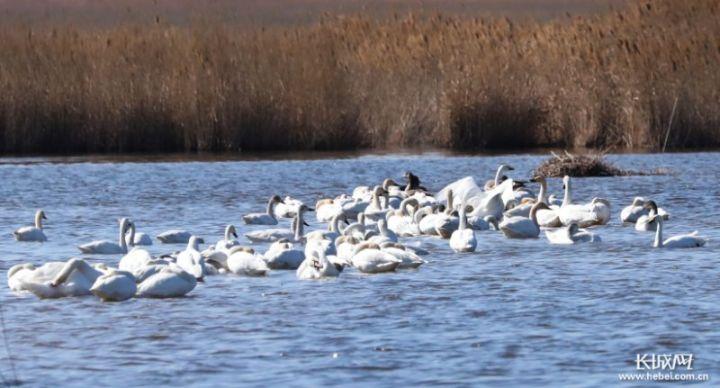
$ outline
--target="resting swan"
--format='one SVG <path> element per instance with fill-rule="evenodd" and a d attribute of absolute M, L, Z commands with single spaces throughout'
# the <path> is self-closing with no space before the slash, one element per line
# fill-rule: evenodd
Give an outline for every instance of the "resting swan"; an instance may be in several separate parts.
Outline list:
<path fill-rule="evenodd" d="M 243 216 L 243 220 L 245 224 L 252 225 L 277 225 L 278 223 L 275 213 L 275 207 L 277 203 L 282 203 L 282 199 L 277 195 L 273 195 L 268 202 L 266 212 L 264 213 L 254 213 L 248 214 Z"/>
<path fill-rule="evenodd" d="M 589 204 L 573 204 L 571 197 L 571 183 L 569 175 L 563 178 L 565 193 L 563 203 L 558 212 L 559 217 L 562 224 L 567 226 L 574 222 L 581 227 L 586 227 L 596 225 L 604 225 L 609 221 L 610 215 L 610 205 L 608 201 L 604 199 L 594 198 Z"/>
<path fill-rule="evenodd" d="M 459 225 L 458 229 L 454 231 L 450 237 L 449 246 L 456 252 L 474 252 L 477 246 L 477 242 L 474 230 L 467 227 L 467 218 L 464 202 L 459 213 Z"/>
<path fill-rule="evenodd" d="M 252 248 L 237 246 L 230 249 L 229 256 L 227 260 L 227 266 L 230 272 L 237 275 L 254 276 L 264 276 L 271 270 L 261 256 L 257 255 Z"/>
<path fill-rule="evenodd" d="M 355 251 L 351 259 L 352 266 L 364 273 L 375 273 L 390 272 L 395 270 L 400 265 L 402 261 L 398 259 L 394 256 L 386 252 L 381 251 L 379 245 L 369 242 L 362 242 L 355 247 Z"/>
<path fill-rule="evenodd" d="M 308 224 L 305 223 L 304 216 L 305 212 L 312 210 L 305 205 L 302 205 L 298 210 L 298 212 L 293 222 L 291 229 L 279 228 L 281 229 L 267 229 L 254 231 L 246 233 L 245 235 L 251 242 L 272 242 L 284 239 L 295 241 L 302 241 L 304 238 L 303 234 L 304 226 Z"/>
<path fill-rule="evenodd" d="M 81 252 L 87 254 L 122 254 L 127 253 L 127 243 L 125 237 L 126 232 L 128 231 L 131 225 L 130 219 L 122 218 L 120 221 L 118 244 L 107 240 L 100 240 L 85 244 L 78 247 Z"/>
<path fill-rule="evenodd" d="M 536 214 L 538 220 L 538 224 L 542 227 L 549 227 L 553 228 L 562 226 L 562 224 L 557 209 L 550 207 L 548 208 L 539 209 Z M 545 177 L 537 176 L 531 179 L 531 181 L 539 183 L 540 187 L 537 202 L 542 202 L 549 204 L 547 196 L 547 182 Z"/>
<path fill-rule="evenodd" d="M 136 279 L 132 273 L 112 268 L 104 268 L 104 273 L 97 278 L 89 291 L 104 301 L 123 301 L 131 298 L 136 294 L 137 290 Z"/>
<path fill-rule="evenodd" d="M 189 241 L 186 249 L 178 254 L 176 261 L 176 264 L 185 271 L 195 277 L 198 281 L 202 281 L 203 277 L 209 272 L 205 268 L 206 265 L 204 259 L 200 253 L 199 248 L 199 244 L 205 241 L 201 238 L 196 236 L 192 236 Z"/>
<path fill-rule="evenodd" d="M 587 242 L 599 242 L 601 241 L 600 237 L 593 233 L 584 229 L 580 229 L 577 223 L 571 223 L 569 226 L 552 230 L 546 230 L 545 233 L 547 238 L 551 244 L 573 244 Z"/>
<path fill-rule="evenodd" d="M 170 263 L 166 265 L 157 265 L 149 266 L 143 269 L 141 274 L 136 274 L 137 288 L 136 296 L 146 298 L 167 298 L 182 297 L 191 291 L 196 287 L 197 283 L 196 277 L 188 273 L 174 263 Z"/>
<path fill-rule="evenodd" d="M 298 268 L 305 258 L 305 254 L 304 250 L 295 248 L 294 244 L 285 239 L 274 242 L 264 255 L 265 261 L 270 269 L 285 269 L 294 270 Z"/>
<path fill-rule="evenodd" d="M 655 216 L 658 215 L 665 220 L 667 220 L 666 215 L 660 214 L 659 209 L 654 201 L 651 200 L 644 202 L 643 207 L 647 214 L 640 215 L 637 219 L 635 223 L 635 230 L 640 231 L 656 231 L 658 222 L 655 220 Z"/>
<path fill-rule="evenodd" d="M 158 235 L 156 237 L 161 243 L 166 244 L 187 244 L 189 240 L 192 235 L 189 231 L 181 230 L 173 229 L 175 230 L 169 230 Z"/>
<path fill-rule="evenodd" d="M 427 262 L 422 259 L 416 254 L 403 245 L 398 243 L 386 242 L 380 245 L 382 251 L 390 254 L 399 260 L 400 260 L 400 263 L 396 269 L 414 269 Z"/>
<path fill-rule="evenodd" d="M 304 261 L 300 264 L 296 271 L 296 275 L 298 279 L 307 280 L 314 280 L 339 276 L 341 271 L 337 268 L 335 264 L 331 263 L 326 256 L 324 250 L 316 250 L 311 252 L 310 256 L 306 257 Z"/>
<path fill-rule="evenodd" d="M 536 214 L 539 209 L 547 208 L 547 205 L 541 202 L 537 202 L 531 209 L 529 218 L 521 217 L 513 217 L 504 219 L 499 226 L 500 229 L 507 238 L 536 238 L 539 236 L 540 230 L 538 223 Z"/>
<path fill-rule="evenodd" d="M 73 258 L 66 262 L 48 262 L 37 268 L 32 264 L 24 264 L 13 266 L 8 272 L 8 285 L 12 291 L 28 291 L 41 298 L 54 298 L 90 295 L 90 290 L 97 278 L 103 273 L 99 270 L 94 268 L 82 259 Z"/>
<path fill-rule="evenodd" d="M 29 242 L 44 242 L 48 240 L 43 230 L 42 220 L 47 219 L 43 210 L 38 210 L 35 215 L 35 221 L 34 226 L 30 226 L 22 227 L 14 231 L 13 234 L 14 238 L 18 241 Z"/>
<path fill-rule="evenodd" d="M 657 222 L 657 227 L 653 246 L 656 248 L 693 248 L 705 246 L 706 240 L 704 237 L 698 236 L 697 230 L 689 234 L 674 236 L 663 240 L 663 217 L 655 214 L 654 218 Z"/>
<path fill-rule="evenodd" d="M 635 197 L 630 205 L 624 208 L 621 212 L 621 222 L 626 223 L 636 223 L 640 217 L 649 215 L 650 208 L 649 210 L 645 205 L 648 201 L 641 197 Z M 665 210 L 659 207 L 656 214 L 663 216 L 664 220 L 668 220 L 669 216 Z"/>

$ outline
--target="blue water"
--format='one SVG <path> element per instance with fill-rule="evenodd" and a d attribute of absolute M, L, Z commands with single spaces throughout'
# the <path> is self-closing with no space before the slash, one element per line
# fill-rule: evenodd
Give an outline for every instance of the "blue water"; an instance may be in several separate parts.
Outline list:
<path fill-rule="evenodd" d="M 479 232 L 476 254 L 452 254 L 444 239 L 415 238 L 432 252 L 420 270 L 370 276 L 347 270 L 333 281 L 297 281 L 294 271 L 275 271 L 267 278 L 212 276 L 185 298 L 104 303 L 93 297 L 46 300 L 11 292 L 5 282 L 7 269 L 16 263 L 61 260 L 78 255 L 75 245 L 98 238 L 115 239 L 117 218 L 130 216 L 141 231 L 154 235 L 170 228 L 185 228 L 213 242 L 220 238 L 225 225 L 233 222 L 242 233 L 250 229 L 241 223 L 241 214 L 263 210 L 270 194 L 293 195 L 313 205 L 317 198 L 351 191 L 357 185 L 379 183 L 385 176 L 400 179 L 405 170 L 413 170 L 431 190 L 466 175 L 490 180 L 498 163 L 512 163 L 516 178 L 526 178 L 544 156 L 459 157 L 436 154 L 370 156 L 322 160 L 141 163 L 122 162 L 50 163 L 40 160 L 0 160 L 0 298 L 9 348 L 18 379 L 26 386 L 181 386 L 316 386 L 327 385 L 386 386 L 407 385 L 600 386 L 618 385 L 618 373 L 634 373 L 636 353 L 694 353 L 693 370 L 720 379 L 720 237 L 718 201 L 720 193 L 720 154 L 615 155 L 610 158 L 620 166 L 636 169 L 670 168 L 671 175 L 576 179 L 574 196 L 581 201 L 604 196 L 614 205 L 611 225 L 596 229 L 604 242 L 574 246 L 550 246 L 545 239 L 512 242 L 497 232 Z M 619 211 L 637 195 L 650 196 L 671 213 L 667 234 L 697 231 L 711 239 L 705 248 L 690 250 L 658 250 L 650 248 L 654 236 L 619 225 Z M 16 243 L 9 234 L 17 227 L 31 223 L 35 208 L 45 208 L 47 244 Z M 7 379 L 13 372 L 4 346 L 0 341 L 0 371 Z M 184 248 L 157 244 L 150 251 L 160 254 Z M 549 182 L 551 192 L 561 195 L 561 183 L 556 178 Z M 119 256 L 94 258 L 116 264 Z"/>

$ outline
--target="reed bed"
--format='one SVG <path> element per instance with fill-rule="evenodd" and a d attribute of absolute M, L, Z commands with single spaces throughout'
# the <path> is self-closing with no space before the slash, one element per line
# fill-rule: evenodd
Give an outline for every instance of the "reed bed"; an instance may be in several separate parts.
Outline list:
<path fill-rule="evenodd" d="M 682 2 L 659 0 L 635 2 L 624 8 L 593 16 L 571 17 L 546 21 L 471 18 L 438 14 L 410 14 L 388 18 L 327 16 L 310 24 L 250 28 L 246 25 L 223 22 L 197 21 L 186 24 L 165 23 L 159 18 L 149 23 L 129 22 L 93 27 L 55 22 L 29 25 L 8 23 L 0 24 L 0 153 L 47 153 L 308 150 L 411 147 L 421 146 L 472 150 L 546 146 L 601 148 L 660 149 L 668 133 L 668 149 L 720 146 L 720 3 L 713 0 Z"/>

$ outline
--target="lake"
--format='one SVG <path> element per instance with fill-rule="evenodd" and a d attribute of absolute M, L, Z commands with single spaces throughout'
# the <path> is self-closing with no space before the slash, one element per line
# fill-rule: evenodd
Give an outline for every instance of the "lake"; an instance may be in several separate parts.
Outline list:
<path fill-rule="evenodd" d="M 693 371 L 720 378 L 720 236 L 719 207 L 720 153 L 642 154 L 611 155 L 610 160 L 625 168 L 639 170 L 670 169 L 670 175 L 575 179 L 574 196 L 579 202 L 605 196 L 613 205 L 610 225 L 593 229 L 603 238 L 603 243 L 552 247 L 544 237 L 531 241 L 507 240 L 498 232 L 478 232 L 478 251 L 473 254 L 453 254 L 446 240 L 428 237 L 407 239 L 429 249 L 428 263 L 416 270 L 368 276 L 349 269 L 330 281 L 298 281 L 293 271 L 273 271 L 266 279 L 223 275 L 209 277 L 185 298 L 169 300 L 134 299 L 119 303 L 104 303 L 94 297 L 47 300 L 11 292 L 5 280 L 8 268 L 18 263 L 68 259 L 79 254 L 76 245 L 96 239 L 115 239 L 118 217 L 131 217 L 140 231 L 154 235 L 171 228 L 187 229 L 213 243 L 221 238 L 226 223 L 236 224 L 239 234 L 259 228 L 242 225 L 242 214 L 263 210 L 271 194 L 290 195 L 313 205 L 318 198 L 351 192 L 355 186 L 379 184 L 386 176 L 400 180 L 406 169 L 415 173 L 434 192 L 455 179 L 473 174 L 480 183 L 492 178 L 498 163 L 509 163 L 516 168 L 512 177 L 522 179 L 546 157 L 542 155 L 458 156 L 434 154 L 349 156 L 332 159 L 140 162 L 103 160 L 0 159 L 0 296 L 7 340 L 18 378 L 26 386 L 270 386 L 323 386 L 498 385 L 617 386 L 619 373 L 634 373 L 636 353 L 693 353 Z M 651 249 L 653 235 L 619 224 L 619 213 L 637 194 L 653 198 L 672 215 L 666 224 L 666 235 L 696 231 L 711 239 L 704 248 L 686 250 Z M 34 210 L 45 209 L 48 243 L 17 243 L 10 234 L 15 228 L 32 223 Z M 5 347 L 0 341 L 0 372 L 8 379 L 12 374 Z M 149 249 L 155 254 L 183 249 L 182 245 L 162 245 L 157 242 Z M 550 179 L 549 192 L 562 195 L 560 179 Z M 110 255 L 93 260 L 116 264 L 120 257 Z M 310 214 L 312 229 L 323 228 Z"/>

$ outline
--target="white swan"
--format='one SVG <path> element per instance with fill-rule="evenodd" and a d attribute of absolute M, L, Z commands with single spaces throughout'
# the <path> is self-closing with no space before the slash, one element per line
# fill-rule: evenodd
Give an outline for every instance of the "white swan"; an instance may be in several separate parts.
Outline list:
<path fill-rule="evenodd" d="M 14 265 L 8 272 L 8 283 L 12 291 L 28 291 L 41 298 L 56 298 L 72 296 L 82 296 L 91 294 L 90 290 L 97 278 L 102 275 L 101 271 L 94 268 L 82 259 L 73 258 L 66 262 L 48 262 L 37 268 L 31 264 Z"/>
<path fill-rule="evenodd" d="M 648 201 L 642 197 L 635 197 L 630 205 L 625 207 L 621 212 L 620 218 L 623 223 L 636 223 L 640 217 L 644 216 L 648 216 L 651 209 L 647 208 L 645 205 Z M 664 220 L 669 220 L 669 215 L 665 210 L 661 208 L 657 208 L 657 214 L 663 216 Z"/>
<path fill-rule="evenodd" d="M 322 199 L 317 201 L 315 207 L 316 218 L 318 222 L 327 222 L 331 220 L 334 216 L 343 213 L 343 205 L 344 203 L 355 200 L 350 197 L 345 196 L 341 196 L 334 199 L 326 198 L 328 199 Z"/>
<path fill-rule="evenodd" d="M 400 263 L 396 269 L 412 269 L 417 268 L 426 262 L 413 252 L 407 249 L 404 245 L 391 242 L 386 242 L 380 245 L 382 251 L 390 254 L 400 261 Z"/>
<path fill-rule="evenodd" d="M 205 268 L 205 261 L 199 251 L 199 244 L 205 241 L 201 238 L 196 236 L 192 236 L 189 241 L 186 249 L 178 254 L 176 261 L 176 264 L 185 271 L 194 276 L 196 279 L 201 281 L 208 271 Z"/>
<path fill-rule="evenodd" d="M 512 171 L 515 169 L 509 165 L 501 164 L 496 171 L 496 174 L 493 180 L 486 181 L 484 188 L 485 191 L 489 191 L 497 187 L 503 182 L 506 171 Z"/>
<path fill-rule="evenodd" d="M 504 219 L 499 225 L 500 229 L 507 238 L 537 238 L 540 232 L 540 228 L 537 221 L 536 213 L 538 209 L 547 208 L 546 204 L 539 202 L 532 206 L 529 218 L 521 217 L 513 217 Z"/>
<path fill-rule="evenodd" d="M 369 242 L 363 242 L 357 245 L 354 253 L 351 259 L 352 266 L 364 273 L 378 273 L 394 271 L 402 262 L 394 256 L 386 252 L 381 251 L 379 245 Z"/>
<path fill-rule="evenodd" d="M 172 229 L 159 234 L 156 237 L 161 243 L 166 244 L 187 244 L 192 235 L 189 231 L 182 230 Z"/>
<path fill-rule="evenodd" d="M 274 210 L 275 216 L 279 218 L 293 218 L 297 215 L 298 210 L 303 204 L 303 202 L 290 196 L 286 196 L 281 202 L 276 204 Z"/>
<path fill-rule="evenodd" d="M 565 193 L 562 206 L 557 212 L 562 224 L 566 226 L 576 222 L 580 227 L 585 227 L 595 225 L 604 225 L 610 220 L 610 205 L 608 201 L 603 199 L 595 198 L 588 204 L 573 204 L 571 197 L 571 183 L 569 175 L 563 178 Z"/>
<path fill-rule="evenodd" d="M 230 249 L 230 253 L 227 262 L 227 266 L 230 272 L 237 275 L 254 276 L 265 276 L 270 270 L 267 264 L 261 256 L 257 255 L 253 249 L 247 247 L 237 246 Z"/>
<path fill-rule="evenodd" d="M 419 235 L 419 231 L 416 224 L 414 223 L 413 212 L 408 208 L 419 209 L 419 204 L 416 198 L 408 198 L 403 200 L 398 210 L 394 211 L 389 211 L 386 216 L 387 226 L 388 229 L 393 231 L 399 236 L 410 236 Z"/>
<path fill-rule="evenodd" d="M 468 227 L 476 231 L 482 231 L 489 230 L 491 226 L 496 230 L 499 230 L 499 224 L 496 218 L 492 215 L 488 215 L 484 217 L 480 217 L 476 216 L 468 217 L 467 222 Z"/>
<path fill-rule="evenodd" d="M 129 246 L 148 246 L 153 245 L 152 238 L 148 234 L 140 232 L 136 232 L 136 226 L 134 222 L 132 222 L 130 228 L 130 233 L 125 235 L 126 245 Z"/>
<path fill-rule="evenodd" d="M 657 227 L 653 246 L 656 248 L 695 248 L 704 246 L 707 240 L 703 237 L 699 236 L 697 230 L 689 234 L 674 236 L 663 240 L 663 218 L 658 215 L 654 215 L 655 219 L 657 222 Z"/>
<path fill-rule="evenodd" d="M 640 231 L 656 231 L 657 226 L 657 222 L 654 218 L 656 215 L 666 220 L 668 219 L 668 215 L 662 209 L 658 208 L 654 201 L 651 200 L 644 202 L 643 207 L 648 214 L 643 214 L 638 217 L 635 223 L 635 230 Z"/>
<path fill-rule="evenodd" d="M 223 239 L 218 241 L 215 246 L 215 249 L 220 250 L 226 250 L 231 248 L 240 244 L 238 240 L 237 241 L 238 235 L 235 226 L 231 224 L 226 226 Z"/>
<path fill-rule="evenodd" d="M 389 205 L 389 199 L 388 192 L 384 188 L 380 186 L 376 186 L 373 190 L 369 203 L 363 211 L 366 217 L 371 220 L 376 221 L 382 218 L 385 218 L 387 214 L 391 209 L 389 206 L 383 206 L 380 200 L 381 197 L 384 196 L 388 205 Z"/>
<path fill-rule="evenodd" d="M 127 243 L 125 237 L 126 232 L 128 231 L 132 223 L 126 218 L 122 218 L 120 221 L 118 243 L 106 240 L 99 240 L 84 244 L 78 247 L 81 252 L 87 254 L 122 254 L 127 253 Z"/>
<path fill-rule="evenodd" d="M 384 242 L 398 242 L 398 235 L 387 227 L 386 221 L 381 219 L 377 223 L 378 230 L 379 234 L 371 237 L 367 240 L 376 244 L 380 244 Z"/>
<path fill-rule="evenodd" d="M 251 242 L 272 242 L 284 239 L 292 241 L 302 241 L 304 237 L 303 234 L 304 226 L 308 224 L 305 223 L 304 216 L 305 212 L 310 210 L 306 205 L 302 205 L 293 221 L 291 229 L 282 228 L 278 229 L 267 229 L 254 231 L 246 233 L 245 235 Z"/>
<path fill-rule="evenodd" d="M 136 294 L 137 290 L 136 280 L 133 274 L 129 272 L 113 269 L 106 269 L 103 274 L 98 277 L 90 289 L 90 292 L 104 301 L 123 301 L 131 298 Z"/>
<path fill-rule="evenodd" d="M 35 221 L 34 226 L 28 226 L 22 227 L 14 231 L 13 234 L 14 238 L 18 241 L 29 242 L 44 242 L 48 240 L 43 230 L 42 220 L 47 219 L 45 214 L 43 210 L 38 210 L 35 215 Z"/>
<path fill-rule="evenodd" d="M 329 261 L 323 250 L 317 250 L 312 252 L 310 256 L 307 256 L 303 262 L 299 266 L 296 271 L 296 278 L 304 280 L 313 280 L 340 276 L 340 271 L 336 266 L 336 265 Z"/>
<path fill-rule="evenodd" d="M 562 226 L 562 223 L 557 210 L 551 206 L 539 209 L 536 214 L 538 223 L 541 227 L 545 227 L 554 228 Z M 543 202 L 550 205 L 547 195 L 547 182 L 545 177 L 537 176 L 530 180 L 540 184 L 540 188 L 536 202 Z"/>
<path fill-rule="evenodd" d="M 268 202 L 266 212 L 264 213 L 254 213 L 248 214 L 243 216 L 243 220 L 245 224 L 252 225 L 277 225 L 278 223 L 275 213 L 275 206 L 280 203 L 282 203 L 282 199 L 277 195 L 273 195 Z"/>
<path fill-rule="evenodd" d="M 456 252 L 474 252 L 477 246 L 477 242 L 474 230 L 467 227 L 467 216 L 464 208 L 465 204 L 463 203 L 460 210 L 459 219 L 459 225 L 458 229 L 454 231 L 450 237 L 449 246 Z"/>
<path fill-rule="evenodd" d="M 263 255 L 268 267 L 274 270 L 283 269 L 294 270 L 298 268 L 305 258 L 305 254 L 304 250 L 295 248 L 295 245 L 286 240 L 280 240 L 272 243 L 267 252 Z"/>
<path fill-rule="evenodd" d="M 584 229 L 580 229 L 577 223 L 571 223 L 569 226 L 552 230 L 546 230 L 545 233 L 547 238 L 551 244 L 573 244 L 587 242 L 600 242 L 601 240 L 599 236 L 591 232 Z"/>
<path fill-rule="evenodd" d="M 136 296 L 144 298 L 167 298 L 182 297 L 191 291 L 196 287 L 197 283 L 196 277 L 188 273 L 174 263 L 170 263 L 166 265 L 157 265 L 149 266 L 143 269 L 141 274 L 136 274 L 137 288 Z"/>

